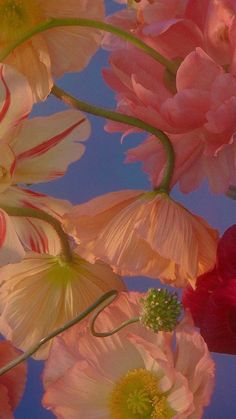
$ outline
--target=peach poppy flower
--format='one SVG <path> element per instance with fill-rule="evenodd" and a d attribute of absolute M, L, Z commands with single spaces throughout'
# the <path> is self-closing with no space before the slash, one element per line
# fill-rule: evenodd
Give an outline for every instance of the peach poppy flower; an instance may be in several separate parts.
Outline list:
<path fill-rule="evenodd" d="M 101 36 L 100 30 L 77 27 L 59 27 L 40 33 L 15 49 L 7 58 L 5 62 L 11 65 L 27 77 L 33 92 L 35 100 L 41 100 L 46 98 L 50 91 L 53 84 L 53 78 L 62 76 L 66 72 L 78 71 L 83 69 L 88 63 L 91 57 L 99 47 Z M 0 51 L 19 39 L 26 33 L 38 25 L 46 22 L 52 18 L 82 18 L 102 20 L 104 15 L 104 0 L 98 0 L 28 0 L 14 1 L 2 0 L 0 7 L 1 32 L 0 37 Z"/>
<path fill-rule="evenodd" d="M 31 184 L 53 180 L 65 174 L 69 164 L 80 158 L 85 149 L 82 142 L 87 139 L 90 133 L 90 124 L 84 115 L 74 110 L 60 112 L 48 117 L 41 117 L 26 119 L 33 106 L 32 92 L 26 79 L 12 68 L 6 65 L 0 65 L 0 207 L 8 206 L 41 209 L 48 212 L 57 219 L 69 208 L 69 203 L 25 190 L 14 185 L 21 184 Z M 49 225 L 40 220 L 18 217 L 9 217 L 4 210 L 0 210 L 0 264 L 19 262 L 25 253 L 21 243 L 22 241 L 26 247 L 35 251 L 48 251 L 54 254 L 55 240 L 55 233 Z"/>
<path fill-rule="evenodd" d="M 160 332 L 156 334 L 137 324 L 131 325 L 114 335 L 103 339 L 93 337 L 87 328 L 78 325 L 55 339 L 43 373 L 45 392 L 43 399 L 43 406 L 62 419 L 75 419 L 84 418 L 95 419 L 120 418 L 125 419 L 166 417 L 179 419 L 184 418 L 198 419 L 202 417 L 204 407 L 209 403 L 214 383 L 214 365 L 204 340 L 193 327 L 189 319 L 185 319 L 177 328 L 175 333 Z M 140 294 L 130 292 L 122 295 L 107 309 L 98 317 L 97 330 L 109 330 L 125 319 L 136 316 Z"/>
<path fill-rule="evenodd" d="M 21 363 L 12 370 L 8 372 L 0 377 L 0 419 L 13 419 L 13 411 L 17 406 L 23 394 L 25 386 L 26 378 L 27 367 L 26 363 Z M 12 346 L 10 342 L 6 341 L 0 341 L 0 367 L 2 367 L 9 362 L 21 354 L 18 351 Z"/>
<path fill-rule="evenodd" d="M 178 287 L 185 287 L 189 281 L 193 286 L 198 272 L 204 272 L 214 267 L 218 234 L 203 219 L 191 213 L 164 193 L 149 192 L 145 193 L 141 190 L 127 190 L 110 193 L 74 207 L 69 213 L 65 214 L 63 223 L 65 231 L 73 236 L 84 250 L 84 257 L 92 261 L 100 259 L 112 266 L 115 272 L 125 275 L 144 275 Z"/>
<path fill-rule="evenodd" d="M 39 254 L 28 252 L 24 260 L 17 264 L 7 266 L 0 268 L 0 281 L 1 285 L 0 300 L 0 310 L 1 314 L 0 325 L 0 330 L 3 335 L 21 349 L 26 350 L 54 330 L 76 316 L 85 309 L 104 293 L 111 289 L 124 290 L 124 285 L 121 279 L 113 273 L 110 267 L 102 262 L 91 264 L 74 254 L 72 262 L 66 262 L 59 256 L 54 256 L 46 254 Z M 35 358 L 44 360 L 47 356 L 50 346 L 50 342 L 36 353 Z"/>

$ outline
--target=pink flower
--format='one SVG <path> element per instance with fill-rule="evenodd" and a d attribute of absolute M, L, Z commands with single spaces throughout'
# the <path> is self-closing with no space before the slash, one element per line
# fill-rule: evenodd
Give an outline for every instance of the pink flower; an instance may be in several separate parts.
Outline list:
<path fill-rule="evenodd" d="M 0 377 L 0 419 L 13 419 L 13 411 L 17 406 L 23 394 L 25 386 L 27 368 L 25 363 L 22 363 L 13 369 Z M 6 341 L 0 341 L 0 367 L 2 367 L 21 354 L 12 346 L 10 342 Z"/>
<path fill-rule="evenodd" d="M 121 27 L 126 30 L 131 32 L 168 58 L 183 58 L 197 46 L 203 46 L 203 36 L 202 32 L 192 17 L 189 19 L 186 13 L 187 2 L 184 0 L 143 0 L 136 2 L 131 0 L 132 7 L 118 12 L 108 17 L 107 21 L 113 25 Z M 124 48 L 130 48 L 129 43 L 128 45 L 110 35 L 106 35 L 103 41 L 103 46 L 109 49 Z"/>
<path fill-rule="evenodd" d="M 209 402 L 213 387 L 214 379 L 214 366 L 202 337 L 192 328 L 191 321 L 187 320 L 178 326 L 175 333 L 162 332 L 155 334 L 138 324 L 132 325 L 110 337 L 102 339 L 93 337 L 87 328 L 79 325 L 55 339 L 52 349 L 43 374 L 43 379 L 46 392 L 43 399 L 43 405 L 61 419 L 98 418 L 121 418 L 156 417 L 165 416 L 179 418 L 202 418 L 203 409 Z M 136 316 L 139 310 L 138 301 L 141 296 L 137 293 L 128 293 L 120 296 L 112 306 L 100 315 L 97 324 L 97 330 L 109 330 L 125 319 Z M 176 350 L 172 347 L 174 340 L 176 344 Z"/>
<path fill-rule="evenodd" d="M 75 207 L 64 216 L 64 228 L 67 233 L 71 234 L 80 245 L 85 258 L 92 261 L 100 259 L 111 265 L 115 271 L 123 275 L 144 275 L 155 279 L 160 278 L 163 282 L 183 288 L 189 280 L 193 285 L 198 272 L 205 272 L 214 266 L 217 238 L 217 232 L 209 227 L 207 223 L 201 218 L 192 214 L 165 194 L 153 192 L 145 193 L 141 190 L 127 190 L 107 194 Z"/>
<path fill-rule="evenodd" d="M 210 351 L 232 354 L 236 354 L 236 272 L 235 253 L 236 231 L 236 224 L 226 231 L 220 240 L 218 246 L 216 267 L 211 271 L 197 278 L 196 289 L 187 288 L 183 296 L 183 303 L 191 312 L 195 323 L 200 329 L 200 331 L 208 346 Z"/>
<path fill-rule="evenodd" d="M 165 56 L 179 61 L 180 65 L 175 78 L 156 62 L 136 49 L 123 43 L 113 46 L 108 37 L 105 45 L 114 49 L 110 57 L 111 69 L 104 71 L 105 80 L 117 93 L 117 106 L 120 111 L 137 117 L 152 125 L 165 131 L 172 142 L 177 156 L 172 184 L 179 182 L 181 191 L 185 193 L 193 191 L 206 177 L 213 192 L 220 193 L 225 192 L 231 184 L 236 184 L 236 149 L 234 136 L 236 131 L 235 119 L 236 87 L 234 76 L 235 72 L 235 35 L 236 31 L 235 6 L 233 1 L 221 0 L 213 1 L 205 0 L 200 8 L 197 1 L 165 1 L 155 0 L 151 2 L 143 1 L 136 3 L 136 9 L 122 11 L 110 17 L 110 21 L 131 31 Z M 155 187 L 159 185 L 166 159 L 161 146 L 150 137 L 140 146 L 130 150 L 126 162 L 141 160 L 144 167 Z M 125 125 L 109 122 L 106 127 L 110 131 L 119 130 L 129 134 L 129 128 Z"/>
<path fill-rule="evenodd" d="M 177 73 L 176 80 L 177 93 L 173 95 L 166 87 L 163 80 L 163 70 L 156 64 L 151 66 L 150 60 L 142 60 L 141 55 L 133 52 L 131 61 L 128 65 L 123 51 L 114 53 L 111 60 L 112 66 L 112 72 L 105 72 L 106 79 L 112 87 L 119 91 L 118 102 L 118 108 L 126 113 L 136 116 L 150 124 L 164 130 L 169 136 L 173 144 L 176 154 L 176 162 L 172 184 L 179 181 L 182 192 L 188 192 L 199 186 L 203 179 L 207 176 L 211 189 L 215 192 L 225 192 L 230 184 L 236 183 L 236 147 L 234 138 L 236 130 L 235 118 L 236 94 L 236 86 L 234 78 L 231 74 L 226 74 L 221 67 L 217 64 L 201 49 L 197 48 L 194 52 L 190 53 L 181 64 Z M 128 152 L 128 162 L 139 160 L 144 161 L 144 169 L 148 174 L 154 185 L 158 186 L 166 160 L 161 146 L 151 138 L 137 148 Z M 112 129 L 127 130 L 127 126 L 114 125 Z"/>
<path fill-rule="evenodd" d="M 40 118 L 26 119 L 33 106 L 32 94 L 26 79 L 10 67 L 1 65 L 0 70 L 0 207 L 12 206 L 17 207 L 28 207 L 47 211 L 58 219 L 68 209 L 69 203 L 28 191 L 13 185 L 20 184 L 32 184 L 52 180 L 64 174 L 69 164 L 80 158 L 84 151 L 84 147 L 81 143 L 90 135 L 90 126 L 87 120 L 80 112 L 73 110 L 61 112 L 48 117 Z M 20 217 L 9 218 L 5 211 L 0 210 L 0 264 L 17 262 L 22 259 L 24 252 L 21 242 L 27 247 L 35 251 L 45 251 L 49 250 L 54 253 L 55 233 L 48 224 L 38 220 Z M 21 100 L 24 94 L 24 101 Z"/>
<path fill-rule="evenodd" d="M 33 92 L 35 100 L 41 100 L 46 98 L 52 88 L 53 82 L 53 78 L 62 76 L 65 72 L 78 71 L 83 69 L 88 63 L 91 57 L 96 51 L 100 44 L 101 34 L 98 30 L 78 27 L 60 27 L 48 30 L 36 35 L 29 40 L 18 47 L 9 55 L 5 61 L 27 77 Z M 82 18 L 102 20 L 104 15 L 104 4 L 103 0 L 66 0 L 40 0 L 36 2 L 33 0 L 23 0 L 20 4 L 14 0 L 13 5 L 4 0 L 1 5 L 0 12 L 1 25 L 0 46 L 0 50 L 6 48 L 36 26 L 45 23 L 52 18 Z"/>

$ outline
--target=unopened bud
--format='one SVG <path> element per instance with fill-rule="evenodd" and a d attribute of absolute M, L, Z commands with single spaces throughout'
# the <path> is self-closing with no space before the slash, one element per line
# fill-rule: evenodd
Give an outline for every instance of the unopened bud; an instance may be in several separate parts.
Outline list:
<path fill-rule="evenodd" d="M 156 332 L 162 331 L 169 332 L 174 330 L 178 322 L 181 312 L 182 306 L 178 298 L 177 294 L 161 288 L 155 289 L 153 288 L 148 290 L 147 294 L 140 301 L 141 305 L 140 316 L 140 322 L 148 328 Z"/>

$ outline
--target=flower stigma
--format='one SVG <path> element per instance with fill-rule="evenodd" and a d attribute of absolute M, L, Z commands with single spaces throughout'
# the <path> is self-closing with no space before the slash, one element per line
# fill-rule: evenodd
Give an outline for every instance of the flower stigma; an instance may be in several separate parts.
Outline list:
<path fill-rule="evenodd" d="M 142 368 L 131 370 L 129 372 L 119 379 L 110 395 L 109 402 L 110 415 L 112 419 L 170 419 L 174 417 L 175 413 L 168 403 L 166 393 L 162 393 L 159 389 L 159 379 L 154 373 Z"/>

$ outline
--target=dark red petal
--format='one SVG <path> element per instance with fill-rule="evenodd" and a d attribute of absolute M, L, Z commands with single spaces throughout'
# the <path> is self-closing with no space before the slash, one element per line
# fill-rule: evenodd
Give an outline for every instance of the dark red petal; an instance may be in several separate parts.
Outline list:
<path fill-rule="evenodd" d="M 9 404 L 13 410 L 17 406 L 23 394 L 25 386 L 27 366 L 26 363 L 21 363 L 10 371 L 0 377 L 0 383 L 6 388 L 8 392 Z M 0 366 L 3 366 L 20 355 L 20 351 L 14 348 L 10 342 L 6 341 L 0 341 Z"/>
<path fill-rule="evenodd" d="M 206 314 L 205 313 L 207 309 L 213 290 L 214 290 L 221 286 L 222 281 L 218 277 L 216 270 L 214 270 L 209 272 L 198 277 L 196 284 L 196 289 L 189 287 L 184 291 L 183 295 L 182 300 L 184 307 L 190 309 L 194 322 L 196 326 L 201 327 L 201 325 L 204 320 Z"/>
<path fill-rule="evenodd" d="M 223 280 L 226 280 L 232 278 L 236 278 L 236 224 L 227 229 L 219 241 L 217 252 L 217 268 L 219 273 Z"/>

